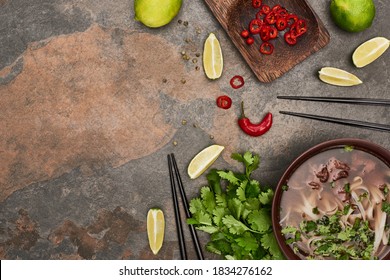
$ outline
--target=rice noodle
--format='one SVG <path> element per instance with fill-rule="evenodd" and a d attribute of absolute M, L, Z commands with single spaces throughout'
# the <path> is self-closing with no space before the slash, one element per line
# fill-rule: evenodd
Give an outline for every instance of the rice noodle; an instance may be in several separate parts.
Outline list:
<path fill-rule="evenodd" d="M 379 204 L 383 201 L 385 200 L 384 194 L 382 192 L 378 187 L 373 186 L 371 189 L 371 193 L 373 202 L 375 202 L 375 204 Z"/>
<path fill-rule="evenodd" d="M 363 184 L 363 180 L 362 177 L 358 176 L 356 176 L 353 180 L 353 181 L 350 185 L 350 189 L 353 190 L 357 187 L 362 185 Z"/>
<path fill-rule="evenodd" d="M 351 191 L 351 195 L 354 201 L 354 203 L 358 206 L 360 213 L 361 211 L 362 218 L 365 222 L 366 218 L 366 212 L 362 204 L 359 200 L 359 198 L 355 191 Z"/>
<path fill-rule="evenodd" d="M 291 211 L 291 208 L 289 208 L 285 216 L 280 220 L 280 224 L 284 223 L 284 221 L 288 219 L 290 215 Z"/>
<path fill-rule="evenodd" d="M 373 252 L 372 254 L 375 255 L 375 254 L 379 247 L 380 243 L 382 240 L 384 233 L 387 216 L 386 213 L 381 211 L 381 206 L 379 205 L 378 204 L 375 208 L 375 215 L 376 213 L 375 222 L 375 236 Z"/>

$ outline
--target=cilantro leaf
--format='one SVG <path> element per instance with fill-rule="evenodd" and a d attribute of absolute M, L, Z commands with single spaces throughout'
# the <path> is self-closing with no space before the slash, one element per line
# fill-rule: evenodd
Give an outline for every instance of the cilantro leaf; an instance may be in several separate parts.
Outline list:
<path fill-rule="evenodd" d="M 213 226 L 200 226 L 196 228 L 202 231 L 206 232 L 210 234 L 212 234 L 218 231 L 218 228 Z"/>
<path fill-rule="evenodd" d="M 231 215 L 226 215 L 222 220 L 223 224 L 227 227 L 230 233 L 235 234 L 241 234 L 245 232 L 246 231 L 250 230 L 247 226 L 235 218 Z"/>
<path fill-rule="evenodd" d="M 202 187 L 201 190 L 201 196 L 203 203 L 204 206 L 207 210 L 207 212 L 212 213 L 216 206 L 215 198 L 209 187 Z"/>
<path fill-rule="evenodd" d="M 215 225 L 221 225 L 222 218 L 227 214 L 227 209 L 222 207 L 218 207 L 213 210 L 213 221 Z"/>
<path fill-rule="evenodd" d="M 259 198 L 260 202 L 264 205 L 271 205 L 273 200 L 274 192 L 273 190 L 269 188 L 267 191 L 262 192 L 259 194 Z"/>
<path fill-rule="evenodd" d="M 190 207 L 189 209 L 192 214 L 196 214 L 199 211 L 204 211 L 205 209 L 202 202 L 200 198 L 195 198 L 190 201 Z"/>
<path fill-rule="evenodd" d="M 251 234 L 251 233 L 247 232 L 240 237 L 236 239 L 237 244 L 245 250 L 248 251 L 255 251 L 259 246 L 257 239 Z"/>
<path fill-rule="evenodd" d="M 246 196 L 245 193 L 246 187 L 248 183 L 248 181 L 246 180 L 244 181 L 243 181 L 237 189 L 236 192 L 237 196 L 240 201 L 244 201 L 246 200 Z"/>
<path fill-rule="evenodd" d="M 271 227 L 272 223 L 268 210 L 263 208 L 264 209 L 256 210 L 252 211 L 248 216 L 248 221 L 250 224 L 252 229 L 259 232 L 266 232 Z"/>
<path fill-rule="evenodd" d="M 216 169 L 212 169 L 207 175 L 206 177 L 210 186 L 211 186 L 214 193 L 220 195 L 222 192 L 222 190 L 220 182 L 221 179 Z"/>
<path fill-rule="evenodd" d="M 234 185 L 237 185 L 239 182 L 239 180 L 232 171 L 224 172 L 226 171 L 219 171 L 217 172 L 219 176 L 223 179 L 224 179 L 228 181 Z"/>
<path fill-rule="evenodd" d="M 212 225 L 212 221 L 210 216 L 209 214 L 204 212 L 205 211 L 199 211 L 195 216 L 199 223 L 199 224 L 206 225 Z"/>
<path fill-rule="evenodd" d="M 266 249 L 268 249 L 271 254 L 273 255 L 274 259 L 280 260 L 284 259 L 283 253 L 281 251 L 278 244 L 276 239 L 273 233 L 267 233 L 269 234 L 264 234 L 261 239 L 262 246 Z"/>

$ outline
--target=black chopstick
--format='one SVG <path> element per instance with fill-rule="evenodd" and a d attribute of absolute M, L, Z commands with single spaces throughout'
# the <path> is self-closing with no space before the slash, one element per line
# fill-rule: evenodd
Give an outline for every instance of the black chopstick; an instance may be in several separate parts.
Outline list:
<path fill-rule="evenodd" d="M 170 155 L 168 155 L 168 163 L 170 179 L 174 208 L 175 218 L 180 249 L 181 259 L 186 260 L 188 259 L 187 256 L 186 248 L 185 243 L 184 236 L 181 219 L 179 205 L 176 192 L 176 187 L 173 172 L 172 160 Z"/>
<path fill-rule="evenodd" d="M 385 106 L 390 106 L 390 100 L 388 99 L 383 99 L 361 98 L 355 98 L 333 97 L 324 97 L 304 96 L 277 96 L 278 99 L 298 100 L 303 101 L 309 101 L 330 102 L 336 103 L 353 104 L 372 105 Z"/>
<path fill-rule="evenodd" d="M 172 152 L 171 157 L 176 177 L 179 188 L 181 195 L 182 200 L 185 211 L 186 216 L 189 220 L 192 216 L 189 210 L 189 206 L 187 198 L 185 192 L 184 188 L 179 171 L 177 165 L 174 154 Z M 189 223 L 189 227 L 193 243 L 199 260 L 204 260 L 203 254 L 201 248 L 197 234 L 194 226 L 190 224 Z"/>
<path fill-rule="evenodd" d="M 333 123 L 347 125 L 357 127 L 370 129 L 379 131 L 390 132 L 390 125 L 383 124 L 379 124 L 355 120 L 345 119 L 330 117 L 307 114 L 291 112 L 281 111 L 279 113 L 283 114 L 288 115 L 306 118 L 310 119 L 323 121 Z"/>

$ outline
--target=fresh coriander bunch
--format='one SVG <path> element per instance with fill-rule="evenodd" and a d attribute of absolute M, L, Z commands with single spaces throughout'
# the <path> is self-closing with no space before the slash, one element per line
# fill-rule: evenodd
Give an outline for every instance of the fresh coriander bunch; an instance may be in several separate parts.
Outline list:
<path fill-rule="evenodd" d="M 198 229 L 210 234 L 210 241 L 206 244 L 206 249 L 211 252 L 222 256 L 226 259 L 283 259 L 284 257 L 278 245 L 272 229 L 271 210 L 271 206 L 274 193 L 272 189 L 267 187 L 261 187 L 259 181 L 250 178 L 253 171 L 257 169 L 260 161 L 259 156 L 247 151 L 244 155 L 236 153 L 232 154 L 232 158 L 244 164 L 245 168 L 244 173 L 237 173 L 227 170 L 219 170 L 213 169 L 207 174 L 208 185 L 201 188 L 199 197 L 192 199 L 190 203 L 190 211 L 193 217 L 186 221 L 194 226 Z"/>

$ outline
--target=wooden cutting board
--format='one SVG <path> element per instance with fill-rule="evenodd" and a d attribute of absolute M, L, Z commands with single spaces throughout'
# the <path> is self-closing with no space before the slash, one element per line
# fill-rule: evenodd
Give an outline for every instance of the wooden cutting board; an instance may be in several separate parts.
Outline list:
<path fill-rule="evenodd" d="M 204 0 L 209 8 L 225 30 L 232 41 L 254 73 L 261 82 L 270 82 L 281 76 L 302 61 L 328 44 L 331 37 L 322 22 L 310 6 L 305 0 L 264 0 L 263 3 L 271 7 L 278 4 L 286 8 L 288 12 L 293 13 L 306 20 L 308 28 L 307 33 L 300 37 L 298 43 L 294 46 L 289 46 L 284 40 L 283 36 L 279 35 L 278 38 L 272 41 L 275 48 L 271 55 L 264 55 L 259 52 L 259 47 L 261 43 L 261 39 L 258 35 L 254 36 L 255 43 L 249 46 L 240 35 L 241 30 L 248 29 L 249 22 L 255 18 L 256 10 L 252 6 L 252 0 Z"/>

